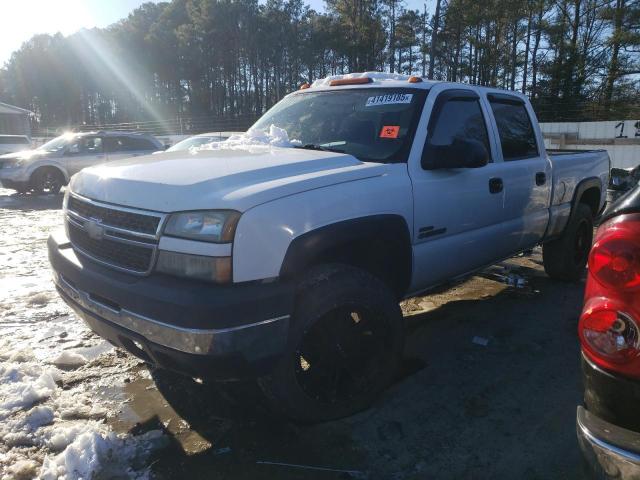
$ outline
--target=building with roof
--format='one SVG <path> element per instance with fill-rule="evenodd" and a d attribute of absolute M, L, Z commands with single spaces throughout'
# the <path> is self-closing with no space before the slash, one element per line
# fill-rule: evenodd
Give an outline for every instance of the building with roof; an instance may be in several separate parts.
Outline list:
<path fill-rule="evenodd" d="M 31 111 L 18 107 L 1 102 L 0 103 L 0 134 L 9 135 L 25 135 L 31 138 L 31 128 L 30 117 L 33 113 Z"/>

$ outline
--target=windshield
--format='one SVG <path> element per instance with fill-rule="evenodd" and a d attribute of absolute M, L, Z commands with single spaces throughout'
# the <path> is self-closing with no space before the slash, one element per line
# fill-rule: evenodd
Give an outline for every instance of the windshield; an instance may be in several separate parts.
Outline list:
<path fill-rule="evenodd" d="M 351 89 L 339 91 L 312 92 L 295 94 L 284 99 L 267 112 L 251 129 L 268 130 L 271 125 L 284 129 L 291 140 L 299 140 L 302 148 L 325 149 L 350 154 L 363 161 L 382 162 L 406 162 L 427 90 L 395 88 Z"/>
<path fill-rule="evenodd" d="M 216 141 L 221 141 L 225 139 L 225 137 L 217 136 L 194 136 L 181 141 L 166 150 L 167 152 L 180 151 L 187 150 L 192 147 L 199 147 L 206 144 Z"/>
<path fill-rule="evenodd" d="M 49 152 L 57 152 L 62 150 L 75 138 L 75 134 L 65 134 L 55 138 L 44 144 L 36 149 L 39 150 Z"/>

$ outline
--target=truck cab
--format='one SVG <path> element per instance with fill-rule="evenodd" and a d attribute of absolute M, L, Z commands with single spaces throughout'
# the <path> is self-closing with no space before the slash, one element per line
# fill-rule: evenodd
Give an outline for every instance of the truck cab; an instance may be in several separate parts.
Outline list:
<path fill-rule="evenodd" d="M 296 420 L 317 421 L 341 417 L 367 407 L 392 378 L 402 355 L 404 327 L 398 302 L 542 243 L 546 271 L 555 278 L 573 282 L 582 276 L 591 242 L 594 219 L 604 206 L 609 167 L 606 151 L 549 155 L 528 99 L 517 93 L 393 74 L 367 73 L 324 78 L 291 94 L 273 107 L 246 133 L 201 148 L 124 160 L 86 169 L 72 178 L 64 202 L 65 230 L 49 238 L 49 253 L 59 293 L 95 332 L 150 363 L 194 377 L 209 379 L 255 378 L 274 407 Z"/>

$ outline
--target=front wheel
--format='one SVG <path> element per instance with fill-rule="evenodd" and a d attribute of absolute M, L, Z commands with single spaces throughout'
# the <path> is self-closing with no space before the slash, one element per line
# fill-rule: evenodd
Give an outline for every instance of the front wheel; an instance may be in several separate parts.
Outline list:
<path fill-rule="evenodd" d="M 545 272 L 552 278 L 564 281 L 576 281 L 580 279 L 585 269 L 593 238 L 593 216 L 590 207 L 579 202 L 573 215 L 569 221 L 562 236 L 558 239 L 543 244 L 543 260 Z"/>
<path fill-rule="evenodd" d="M 63 185 L 64 179 L 60 171 L 55 168 L 40 168 L 33 174 L 32 181 L 32 186 L 35 194 L 57 194 Z"/>
<path fill-rule="evenodd" d="M 403 346 L 402 314 L 393 293 L 382 281 L 363 270 L 348 266 L 335 264 L 315 267 L 300 285 L 286 350 L 273 372 L 259 381 L 261 388 L 275 408 L 294 420 L 305 422 L 325 421 L 350 415 L 368 407 L 382 390 L 389 384 L 400 362 Z"/>

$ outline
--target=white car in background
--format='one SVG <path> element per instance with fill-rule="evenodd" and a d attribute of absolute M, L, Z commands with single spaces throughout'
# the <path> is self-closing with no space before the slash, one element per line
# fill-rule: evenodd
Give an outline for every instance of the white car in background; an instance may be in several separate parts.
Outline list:
<path fill-rule="evenodd" d="M 0 155 L 22 151 L 31 149 L 31 141 L 28 136 L 22 135 L 0 135 Z"/>
<path fill-rule="evenodd" d="M 208 133 L 204 133 L 189 137 L 179 142 L 165 150 L 167 152 L 183 151 L 188 150 L 191 148 L 196 148 L 210 143 L 223 141 L 226 140 L 233 135 L 239 135 L 243 132 L 210 132 Z"/>
<path fill-rule="evenodd" d="M 21 193 L 32 191 L 37 194 L 45 193 L 50 194 L 57 194 L 62 186 L 67 185 L 72 175 L 87 167 L 99 165 L 111 161 L 149 154 L 161 148 L 162 144 L 154 136 L 133 132 L 109 131 L 98 131 L 96 132 L 68 133 L 53 139 L 36 149 L 13 153 L 0 156 L 0 181 L 3 187 L 13 189 Z"/>

